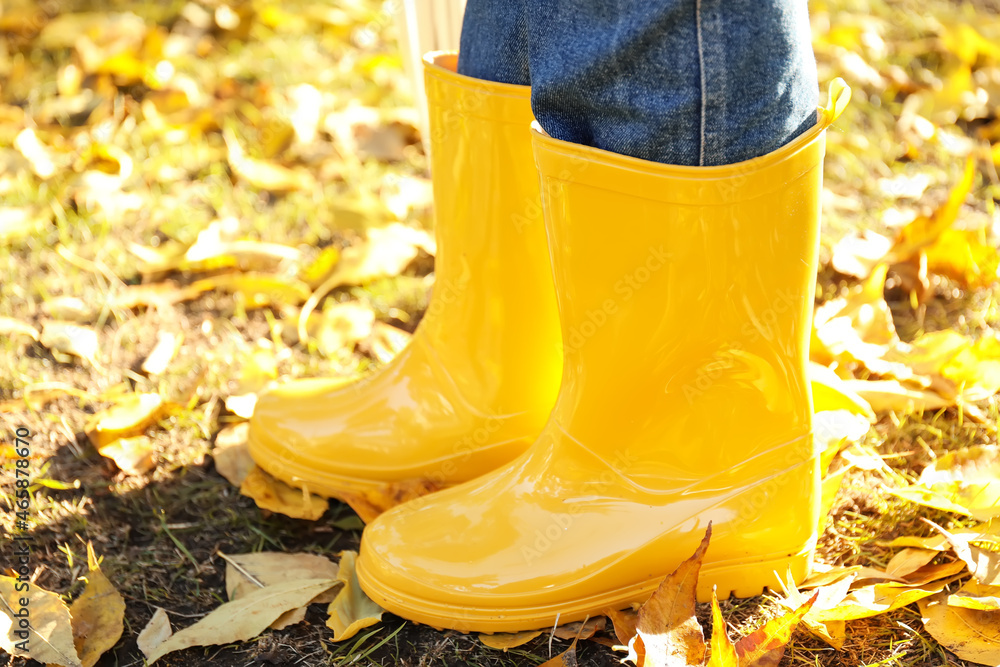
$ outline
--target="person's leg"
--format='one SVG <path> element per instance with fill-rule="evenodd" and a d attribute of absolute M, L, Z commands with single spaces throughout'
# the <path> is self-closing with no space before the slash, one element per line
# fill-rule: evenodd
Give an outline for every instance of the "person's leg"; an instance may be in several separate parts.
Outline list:
<path fill-rule="evenodd" d="M 458 72 L 469 77 L 502 83 L 530 85 L 528 47 L 528 12 L 525 0 L 468 0 L 463 21 L 459 55 Z"/>
<path fill-rule="evenodd" d="M 518 0 L 469 0 L 464 21 L 459 68 L 463 74 L 489 80 L 532 85 L 532 110 L 545 131 L 555 138 L 657 162 L 699 166 L 729 164 L 769 153 L 815 125 L 817 100 L 816 70 L 810 42 L 806 0 L 652 0 L 642 3 L 610 3 L 605 0 L 541 0 L 529 3 Z"/>

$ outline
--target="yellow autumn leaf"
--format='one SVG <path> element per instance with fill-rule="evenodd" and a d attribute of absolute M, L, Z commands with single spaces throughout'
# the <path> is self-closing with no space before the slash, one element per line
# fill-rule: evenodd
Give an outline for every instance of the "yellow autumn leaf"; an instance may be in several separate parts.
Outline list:
<path fill-rule="evenodd" d="M 94 552 L 92 544 L 87 543 L 88 569 L 84 591 L 73 603 L 70 608 L 75 646 L 78 652 L 83 667 L 92 667 L 97 663 L 101 656 L 116 645 L 124 630 L 125 600 L 102 572 Z"/>
<path fill-rule="evenodd" d="M 362 591 L 358 582 L 355 567 L 357 553 L 352 551 L 343 551 L 340 556 L 339 571 L 336 579 L 343 584 L 336 598 L 329 604 L 327 625 L 334 633 L 334 642 L 349 639 L 362 629 L 380 622 L 384 611 Z"/>
<path fill-rule="evenodd" d="M 70 322 L 46 321 L 42 326 L 39 342 L 55 354 L 60 354 L 72 355 L 85 360 L 95 367 L 100 368 L 98 357 L 99 349 L 98 334 L 94 329 Z"/>
<path fill-rule="evenodd" d="M 142 434 L 145 430 L 158 421 L 166 409 L 163 399 L 156 393 L 128 394 L 117 400 L 113 406 L 97 413 L 90 418 L 85 427 L 85 433 L 95 447 L 99 450 L 118 439 Z"/>
<path fill-rule="evenodd" d="M 814 615 L 813 619 L 820 622 L 853 620 L 875 616 L 905 606 L 925 597 L 933 595 L 941 591 L 950 583 L 952 579 L 941 579 L 922 586 L 913 587 L 894 583 L 879 583 L 861 587 L 852 591 L 834 607 L 820 611 Z"/>
<path fill-rule="evenodd" d="M 249 452 L 248 443 L 248 436 L 249 422 L 245 422 L 224 428 L 216 435 L 215 444 L 212 453 L 216 471 L 230 482 L 234 486 L 239 487 L 256 466 Z"/>
<path fill-rule="evenodd" d="M 922 519 L 945 537 L 956 554 L 968 567 L 969 571 L 978 582 L 987 586 L 1000 586 L 1000 551 L 994 551 L 977 546 L 971 542 L 975 541 L 970 538 L 953 534 L 927 519 Z"/>
<path fill-rule="evenodd" d="M 943 232 L 954 224 L 962 205 L 971 191 L 976 171 L 976 160 L 970 156 L 966 163 L 962 177 L 952 190 L 946 202 L 936 209 L 930 217 L 920 216 L 901 230 L 887 256 L 892 262 L 905 262 L 911 260 L 922 250 L 934 244 Z"/>
<path fill-rule="evenodd" d="M 525 632 L 511 633 L 480 634 L 479 639 L 482 644 L 493 649 L 505 651 L 525 644 L 529 642 L 542 634 L 542 631 L 523 631 Z"/>
<path fill-rule="evenodd" d="M 711 605 L 712 617 L 712 633 L 709 648 L 709 657 L 706 667 L 739 667 L 739 659 L 734 646 L 728 635 L 725 621 L 722 616 L 719 606 L 716 592 L 713 588 Z"/>
<path fill-rule="evenodd" d="M 223 644 L 251 639 L 259 635 L 284 613 L 307 604 L 316 597 L 337 584 L 333 579 L 302 579 L 275 584 L 252 592 L 239 599 L 225 603 L 191 626 L 172 634 L 168 639 L 152 648 L 146 657 L 150 666 L 165 655 L 185 648 Z"/>
<path fill-rule="evenodd" d="M 98 452 L 103 456 L 114 461 L 118 468 L 127 474 L 134 475 L 142 475 L 153 469 L 155 465 L 153 456 L 154 448 L 152 439 L 144 435 L 116 439 L 98 448 Z"/>
<path fill-rule="evenodd" d="M 865 418 L 873 424 L 877 419 L 869 403 L 852 391 L 846 383 L 829 368 L 811 361 L 809 365 L 809 377 L 813 396 L 814 412 L 845 410 L 851 413 Z"/>
<path fill-rule="evenodd" d="M 970 579 L 956 592 L 948 596 L 946 603 L 950 606 L 985 611 L 1000 611 L 1000 586 L 983 584 L 974 579 Z"/>
<path fill-rule="evenodd" d="M 203 291 L 215 289 L 230 293 L 241 298 L 246 308 L 261 308 L 273 305 L 293 305 L 306 301 L 310 293 L 308 286 L 296 280 L 287 279 L 274 275 L 250 272 L 251 273 L 231 273 L 198 280 L 184 289 Z"/>
<path fill-rule="evenodd" d="M 57 594 L 45 590 L 36 585 L 25 586 L 26 582 L 14 577 L 0 575 L 0 648 L 12 656 L 29 658 L 45 664 L 66 667 L 83 667 L 74 644 L 72 623 L 69 609 Z"/>
<path fill-rule="evenodd" d="M 796 609 L 769 620 L 761 627 L 737 641 L 735 647 L 740 667 L 775 667 L 779 663 L 794 630 L 805 615 L 809 612 L 819 595 L 818 591 Z"/>
<path fill-rule="evenodd" d="M 926 467 L 915 485 L 899 489 L 888 489 L 893 494 L 919 504 L 972 517 L 984 521 L 1000 516 L 1000 446 L 974 446 L 948 452 Z"/>
<path fill-rule="evenodd" d="M 703 630 L 696 616 L 696 588 L 702 561 L 709 545 L 712 531 L 709 524 L 704 537 L 692 556 L 680 564 L 677 569 L 665 578 L 651 596 L 638 611 L 635 637 L 630 642 L 628 659 L 643 667 L 666 667 L 679 664 L 690 665 L 699 665 L 703 663 L 706 651 Z"/>
<path fill-rule="evenodd" d="M 924 627 L 931 636 L 943 646 L 956 654 L 959 658 L 984 665 L 1000 665 L 1000 612 L 979 610 L 948 606 L 948 595 L 943 593 L 918 602 Z"/>
<path fill-rule="evenodd" d="M 247 475 L 240 486 L 240 493 L 253 499 L 258 507 L 294 518 L 316 521 L 328 510 L 328 500 L 300 489 L 296 489 L 272 477 L 258 467 L 254 467 Z"/>
<path fill-rule="evenodd" d="M 228 151 L 228 159 L 230 166 L 235 174 L 257 188 L 277 193 L 285 193 L 301 190 L 309 190 L 315 187 L 316 181 L 308 172 L 289 168 L 275 163 L 248 157 L 234 134 L 227 129 L 223 134 Z"/>

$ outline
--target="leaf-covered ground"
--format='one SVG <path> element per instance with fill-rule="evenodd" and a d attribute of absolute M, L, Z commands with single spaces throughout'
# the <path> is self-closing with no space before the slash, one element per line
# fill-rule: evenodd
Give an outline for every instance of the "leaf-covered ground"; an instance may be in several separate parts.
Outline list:
<path fill-rule="evenodd" d="M 351 508 L 334 501 L 318 520 L 293 519 L 261 508 L 219 472 L 220 446 L 252 409 L 255 393 L 285 378 L 367 372 L 386 362 L 419 322 L 433 281 L 428 169 L 396 43 L 395 3 L 288 0 L 148 2 L 129 0 L 7 0 L 0 7 L 0 416 L 3 427 L 0 520 L 5 537 L 20 533 L 16 511 L 16 429 L 29 432 L 31 579 L 70 602 L 87 599 L 88 541 L 103 560 L 99 569 L 125 600 L 124 633 L 97 665 L 142 665 L 137 636 L 161 607 L 175 629 L 191 625 L 227 600 L 225 555 L 265 551 L 335 555 L 358 547 L 361 525 Z M 811 5 L 821 82 L 842 75 L 854 89 L 854 101 L 828 136 L 823 245 L 812 359 L 831 372 L 825 384 L 875 423 L 846 439 L 828 438 L 830 510 L 816 557 L 819 564 L 884 572 L 901 550 L 886 543 L 895 537 L 937 535 L 925 518 L 955 533 L 989 520 L 1000 467 L 995 454 L 1000 374 L 997 231 L 1000 226 L 1000 6 L 995 2 L 815 0 Z M 156 663 L 170 667 L 271 665 L 536 665 L 570 645 L 546 633 L 506 652 L 487 647 L 477 637 L 436 631 L 389 616 L 343 643 L 334 643 L 324 606 L 311 606 L 303 622 L 231 644 L 173 652 Z M 786 647 L 782 665 L 967 665 L 924 628 L 925 601 L 846 623 L 840 650 L 821 638 L 823 617 L 807 616 Z M 720 602 L 732 638 L 743 637 L 807 592 L 779 591 L 772 596 Z M 587 639 L 577 646 L 579 664 L 614 665 L 624 654 Z M 930 565 L 962 567 L 961 549 L 947 544 Z M 15 566 L 12 542 L 3 537 L 0 574 Z M 966 569 L 945 589 L 953 594 L 974 579 Z M 826 584 L 834 585 L 858 574 L 835 570 Z M 709 605 L 698 605 L 700 624 L 712 627 Z M 610 624 L 599 636 L 616 643 Z"/>

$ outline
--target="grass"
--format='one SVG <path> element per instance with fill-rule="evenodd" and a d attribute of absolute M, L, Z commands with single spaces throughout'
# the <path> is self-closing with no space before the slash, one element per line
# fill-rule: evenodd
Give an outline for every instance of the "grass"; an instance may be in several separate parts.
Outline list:
<path fill-rule="evenodd" d="M 142 665 L 134 638 L 159 606 L 168 610 L 176 627 L 193 622 L 221 603 L 225 566 L 217 554 L 269 550 L 329 553 L 358 548 L 360 531 L 349 527 L 351 511 L 337 502 L 319 523 L 296 521 L 259 510 L 215 472 L 208 454 L 217 430 L 233 420 L 221 403 L 233 388 L 247 353 L 259 339 L 280 339 L 283 309 L 249 309 L 235 297 L 215 293 L 172 307 L 130 310 L 107 306 L 114 294 L 143 280 L 128 244 L 189 243 L 214 219 L 234 217 L 241 237 L 298 246 L 311 259 L 327 246 L 346 247 L 368 228 L 394 219 L 381 195 L 391 179 L 427 176 L 426 158 L 418 145 L 410 145 L 392 163 L 340 155 L 334 138 L 322 133 L 313 151 L 272 147 L 269 138 L 282 129 L 281 92 L 307 82 L 324 94 L 324 111 L 342 111 L 354 102 L 402 114 L 411 105 L 395 46 L 395 25 L 374 0 L 355 0 L 336 7 L 304 0 L 234 4 L 246 17 L 247 31 L 208 30 L 204 35 L 206 54 L 171 57 L 172 65 L 208 102 L 213 117 L 188 116 L 166 130 L 147 120 L 142 105 L 157 98 L 142 82 L 110 87 L 84 122 L 58 109 L 60 84 L 74 58 L 71 48 L 44 48 L 29 25 L 0 34 L 0 147 L 10 146 L 22 126 L 17 110 L 49 119 L 42 130 L 61 167 L 49 181 L 36 178 L 9 148 L 0 148 L 0 193 L 5 207 L 32 207 L 31 234 L 0 242 L 0 313 L 38 325 L 64 297 L 76 297 L 93 310 L 87 318 L 101 335 L 101 368 L 58 360 L 47 348 L 13 335 L 0 339 L 0 400 L 12 399 L 40 383 L 61 383 L 87 392 L 85 398 L 64 395 L 40 409 L 0 412 L 4 429 L 30 428 L 35 470 L 66 488 L 33 488 L 35 583 L 73 598 L 79 591 L 88 540 L 104 558 L 104 570 L 127 599 L 126 635 L 99 665 Z M 920 45 L 941 35 L 941 25 L 997 25 L 996 2 L 828 0 L 812 2 L 821 81 L 844 75 L 855 88 L 855 100 L 829 136 L 824 209 L 824 261 L 837 239 L 858 228 L 893 234 L 893 220 L 934 209 L 957 180 L 962 166 L 948 146 L 997 124 L 996 116 L 946 121 L 931 99 L 926 114 L 939 125 L 940 138 L 909 147 L 899 128 L 906 98 L 896 86 L 867 85 L 845 54 L 856 53 L 882 73 L 898 67 L 913 79 L 946 78 L 956 65 L 954 55 Z M 547 634 L 506 654 L 486 648 L 473 636 L 431 630 L 392 617 L 346 643 L 334 644 L 321 612 L 310 610 L 306 623 L 235 645 L 190 650 L 163 658 L 165 667 L 276 665 L 537 665 L 549 658 Z M 879 473 L 850 471 L 837 498 L 816 553 L 826 563 L 884 565 L 891 554 L 872 539 L 930 532 L 920 516 L 949 526 L 962 524 L 953 516 L 919 509 L 886 493 Z M 784 665 L 916 667 L 963 664 L 924 633 L 915 607 L 851 623 L 842 653 L 799 631 L 786 651 Z M 122 385 L 133 391 L 155 391 L 179 405 L 152 430 L 158 467 L 147 476 L 126 476 L 95 452 L 82 432 L 88 416 L 107 405 L 106 392 Z M 881 418 L 867 440 L 898 474 L 912 477 L 942 452 L 973 444 L 995 444 L 998 407 L 991 401 L 986 425 L 971 422 L 956 410 Z M 998 289 L 965 291 L 942 279 L 929 300 L 916 304 L 898 289 L 887 294 L 900 337 L 911 340 L 922 332 L 950 328 L 975 335 L 1000 325 Z M 331 293 L 332 300 L 361 300 L 383 321 L 412 332 L 426 307 L 430 261 L 424 256 L 399 276 Z M 278 196 L 259 191 L 234 176 L 227 166 L 223 138 L 216 125 L 232 130 L 251 156 L 303 163 L 320 178 L 316 190 Z M 116 190 L 94 205 L 74 166 L 75 143 L 103 142 L 129 154 L 135 167 L 121 189 L 142 200 L 132 209 Z M 185 35 L 184 1 L 68 0 L 41 6 L 49 21 L 72 11 L 134 12 L 147 22 Z M 287 377 L 347 374 L 377 366 L 379 361 L 359 352 L 325 357 L 302 345 L 281 346 L 277 371 Z M 164 375 L 151 379 L 136 370 L 162 329 L 184 334 L 182 352 Z M 750 631 L 778 610 L 769 597 L 721 602 L 732 635 Z M 985 164 L 960 219 L 969 225 L 993 215 L 1000 184 Z M 880 177 L 927 175 L 931 185 L 918 200 L 898 199 L 879 189 Z M 820 303 L 845 292 L 854 282 L 823 266 L 816 295 Z M 580 664 L 611 666 L 621 657 L 594 642 L 580 642 Z M 351 42 L 353 33 L 365 25 L 376 26 L 378 38 L 365 48 Z M 0 488 L 0 505 L 10 507 L 13 487 L 6 475 Z M 426 227 L 429 212 L 418 208 L 405 222 Z M 706 628 L 710 617 L 704 604 L 698 611 Z M 6 11 L 35 6 L 14 2 Z"/>

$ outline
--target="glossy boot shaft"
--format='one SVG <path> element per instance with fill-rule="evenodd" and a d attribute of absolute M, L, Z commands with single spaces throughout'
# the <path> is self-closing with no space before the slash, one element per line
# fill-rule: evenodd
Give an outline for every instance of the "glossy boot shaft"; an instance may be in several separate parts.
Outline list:
<path fill-rule="evenodd" d="M 527 448 L 544 425 L 556 397 L 561 369 L 559 326 L 529 130 L 531 119 L 529 88 L 472 79 L 455 73 L 456 54 L 436 53 L 425 58 L 438 247 L 433 294 L 426 313 L 409 344 L 390 364 L 360 381 L 347 384 L 342 380 L 304 380 L 285 385 L 260 398 L 251 423 L 250 447 L 257 464 L 281 480 L 323 495 L 372 491 L 404 480 L 419 479 L 445 486 L 472 479 L 512 460 Z"/>
<path fill-rule="evenodd" d="M 790 569 L 795 578 L 805 577 L 815 540 L 819 504 L 818 469 L 811 436 L 811 400 L 806 368 L 816 273 L 824 132 L 848 99 L 839 81 L 816 127 L 777 151 L 750 161 L 722 167 L 682 167 L 652 163 L 552 139 L 536 128 L 534 136 L 564 341 L 564 376 L 559 398 L 544 432 L 524 456 L 481 479 L 388 511 L 365 530 L 358 570 L 361 586 L 379 605 L 410 620 L 467 631 L 515 631 L 574 621 L 646 599 L 663 577 L 693 553 L 711 520 L 714 532 L 698 586 L 703 601 L 717 585 L 720 597 L 756 595 Z"/>

